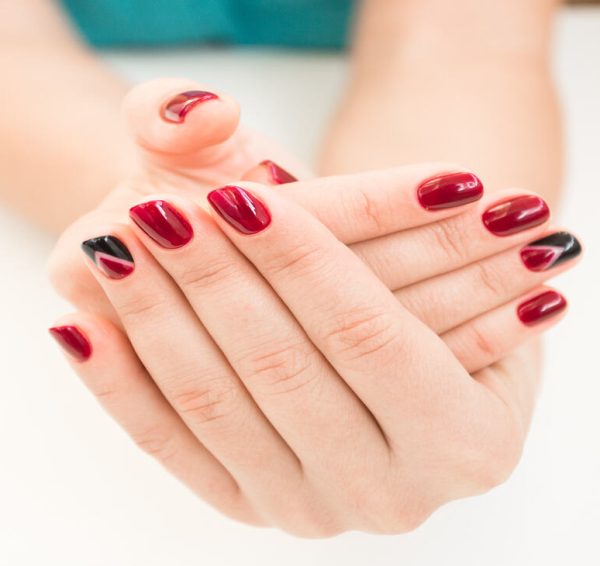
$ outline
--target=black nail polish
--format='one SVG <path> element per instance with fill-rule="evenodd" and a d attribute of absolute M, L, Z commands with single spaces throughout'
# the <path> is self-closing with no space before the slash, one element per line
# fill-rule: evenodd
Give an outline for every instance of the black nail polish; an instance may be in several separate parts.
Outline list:
<path fill-rule="evenodd" d="M 561 264 L 578 256 L 581 252 L 581 246 L 578 240 L 571 234 L 567 232 L 557 232 L 533 242 L 524 247 L 520 252 L 522 260 L 527 268 L 533 271 L 544 271 Z"/>
<path fill-rule="evenodd" d="M 81 246 L 86 255 L 91 259 L 101 272 L 111 279 L 121 279 L 131 274 L 134 270 L 134 263 L 133 258 L 125 245 L 117 238 L 110 235 L 106 235 L 84 241 Z"/>

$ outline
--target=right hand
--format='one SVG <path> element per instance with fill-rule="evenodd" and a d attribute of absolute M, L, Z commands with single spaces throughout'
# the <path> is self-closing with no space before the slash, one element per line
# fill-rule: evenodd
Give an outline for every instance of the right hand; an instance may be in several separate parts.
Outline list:
<path fill-rule="evenodd" d="M 87 265 L 115 308 L 128 335 L 104 319 L 81 313 L 63 318 L 62 330 L 77 328 L 94 352 L 73 366 L 108 409 L 139 443 L 207 500 L 230 515 L 251 523 L 277 525 L 295 534 L 323 536 L 350 529 L 397 533 L 414 527 L 445 501 L 483 491 L 503 480 L 514 467 L 522 448 L 535 391 L 535 381 L 488 379 L 502 353 L 557 321 L 563 311 L 534 313 L 506 296 L 519 293 L 516 275 L 525 273 L 516 244 L 546 225 L 547 214 L 538 214 L 536 228 L 523 209 L 511 222 L 497 211 L 491 222 L 489 201 L 458 214 L 440 210 L 442 234 L 474 234 L 451 253 L 432 224 L 415 226 L 433 213 L 416 208 L 414 167 L 350 177 L 322 192 L 331 206 L 307 211 L 277 190 L 250 184 L 249 190 L 271 210 L 272 224 L 253 236 L 241 236 L 216 216 L 220 231 L 202 209 L 188 199 L 164 196 L 189 222 L 195 236 L 170 250 L 136 226 L 98 225 L 88 236 L 112 235 L 125 244 L 135 260 L 135 271 L 117 278 L 98 261 Z M 387 237 L 388 259 L 405 250 L 406 271 L 393 271 L 395 277 L 411 277 L 424 268 L 432 276 L 394 292 L 424 324 L 402 307 L 379 280 L 387 277 L 383 270 L 369 270 L 314 218 L 319 213 L 332 221 L 363 197 L 370 176 L 374 186 L 370 209 L 381 222 L 370 225 L 371 231 L 412 222 L 414 227 Z M 458 257 L 482 254 L 501 252 L 446 274 Z M 549 272 L 534 272 L 527 284 L 539 285 Z M 514 233 L 500 238 L 489 231 L 510 226 Z M 419 250 L 438 261 L 421 263 Z M 486 209 L 487 229 L 481 222 L 481 209 Z M 362 242 L 364 250 L 381 241 Z M 480 279 L 485 274 L 498 273 L 490 279 Z M 405 197 L 395 204 L 392 195 Z"/>

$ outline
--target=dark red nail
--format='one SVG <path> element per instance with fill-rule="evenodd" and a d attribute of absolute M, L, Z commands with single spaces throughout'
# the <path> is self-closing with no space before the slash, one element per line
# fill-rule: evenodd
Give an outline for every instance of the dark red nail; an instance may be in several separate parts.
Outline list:
<path fill-rule="evenodd" d="M 470 173 L 462 172 L 458 172 L 439 176 L 431 178 L 425 181 L 418 187 L 417 192 L 418 198 L 422 207 L 428 210 L 440 210 L 464 205 L 479 200 L 483 194 L 483 185 L 478 177 Z"/>
<path fill-rule="evenodd" d="M 523 263 L 529 270 L 539 272 L 558 266 L 579 256 L 582 250 L 580 243 L 573 235 L 567 232 L 557 232 L 532 242 L 520 250 L 520 253 Z"/>
<path fill-rule="evenodd" d="M 220 189 L 214 190 L 206 196 L 210 204 L 221 217 L 237 230 L 244 234 L 255 234 L 265 229 L 271 223 L 271 216 L 265 205 L 256 197 L 240 187 L 234 186 L 228 186 Z"/>
<path fill-rule="evenodd" d="M 291 183 L 299 180 L 277 164 L 270 160 L 263 160 L 260 164 L 268 169 L 270 175 L 274 183 L 278 184 L 282 184 Z"/>
<path fill-rule="evenodd" d="M 489 231 L 498 236 L 508 236 L 534 227 L 544 223 L 550 218 L 550 211 L 548 205 L 542 198 L 532 195 L 526 195 L 507 200 L 496 204 L 484 212 L 482 219 L 484 224 Z"/>
<path fill-rule="evenodd" d="M 529 299 L 518 306 L 517 311 L 518 317 L 525 325 L 530 326 L 540 323 L 549 318 L 563 311 L 567 305 L 567 301 L 562 295 L 555 291 L 548 291 Z"/>
<path fill-rule="evenodd" d="M 129 212 L 131 219 L 151 238 L 162 247 L 169 249 L 173 249 L 181 247 L 188 243 L 193 237 L 193 231 L 192 227 L 185 217 L 175 208 L 167 202 L 162 200 L 157 200 L 140 204 L 131 208 Z"/>
<path fill-rule="evenodd" d="M 166 103 L 162 110 L 162 115 L 164 119 L 170 122 L 179 123 L 183 122 L 187 114 L 198 104 L 208 100 L 219 99 L 216 94 L 205 91 L 193 90 L 178 94 Z"/>
<path fill-rule="evenodd" d="M 49 332 L 60 346 L 69 354 L 78 361 L 85 361 L 91 356 L 92 352 L 91 344 L 81 331 L 75 326 L 67 325 L 65 326 L 53 327 L 49 328 Z"/>

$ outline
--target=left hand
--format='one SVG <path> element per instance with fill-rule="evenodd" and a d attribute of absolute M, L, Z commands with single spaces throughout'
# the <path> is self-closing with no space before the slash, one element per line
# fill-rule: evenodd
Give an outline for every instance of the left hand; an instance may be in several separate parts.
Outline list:
<path fill-rule="evenodd" d="M 152 227 L 110 227 L 135 258 L 135 272 L 120 280 L 110 280 L 89 265 L 122 321 L 131 344 L 118 328 L 94 316 L 73 315 L 64 320 L 81 326 L 94 347 L 94 356 L 75 368 L 138 442 L 156 455 L 197 492 L 226 513 L 249 523 L 274 525 L 303 536 L 324 536 L 351 529 L 379 532 L 401 532 L 415 527 L 444 502 L 481 492 L 502 481 L 517 464 L 536 390 L 534 381 L 502 380 L 495 369 L 481 369 L 498 362 L 502 348 L 510 348 L 551 325 L 551 321 L 527 328 L 516 319 L 514 300 L 479 316 L 477 328 L 499 329 L 500 350 L 487 349 L 474 365 L 461 359 L 469 324 L 440 336 L 406 310 L 374 273 L 305 209 L 267 187 L 251 185 L 247 192 L 234 189 L 210 194 L 223 215 L 210 217 L 202 208 L 182 198 L 168 197 L 177 209 L 162 209 L 191 238 L 177 249 L 164 249 L 151 237 Z M 157 207 L 139 207 L 137 221 L 144 226 L 142 214 Z"/>

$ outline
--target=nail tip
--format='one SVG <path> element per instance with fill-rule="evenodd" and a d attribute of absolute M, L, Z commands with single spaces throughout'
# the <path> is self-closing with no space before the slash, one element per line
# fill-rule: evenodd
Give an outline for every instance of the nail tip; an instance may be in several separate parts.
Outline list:
<path fill-rule="evenodd" d="M 191 110 L 199 104 L 211 100 L 218 100 L 219 96 L 214 93 L 208 91 L 192 90 L 179 93 L 166 102 L 161 111 L 162 118 L 166 121 L 172 123 L 180 124 L 184 122 L 187 115 Z"/>

